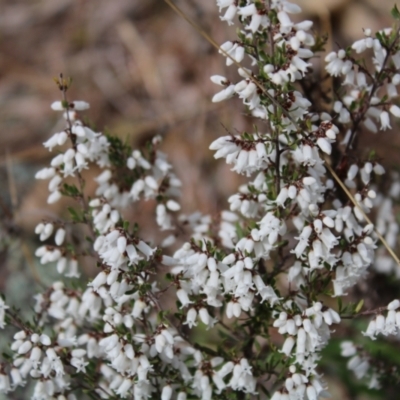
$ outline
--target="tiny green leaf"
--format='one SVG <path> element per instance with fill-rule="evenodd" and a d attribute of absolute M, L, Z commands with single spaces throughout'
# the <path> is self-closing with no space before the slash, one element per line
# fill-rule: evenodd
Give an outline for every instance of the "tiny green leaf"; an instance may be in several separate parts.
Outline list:
<path fill-rule="evenodd" d="M 338 306 L 339 314 L 341 314 L 343 307 L 342 300 L 339 296 L 338 301 Z"/>
<path fill-rule="evenodd" d="M 391 11 L 391 14 L 393 18 L 399 20 L 400 18 L 400 13 L 398 9 L 396 4 L 395 4 Z"/>
<path fill-rule="evenodd" d="M 82 222 L 83 218 L 82 217 L 78 211 L 71 207 L 69 207 L 67 208 L 70 214 L 72 221 L 77 222 L 77 223 Z"/>
<path fill-rule="evenodd" d="M 361 310 L 363 306 L 364 302 L 364 301 L 365 300 L 361 299 L 355 308 L 355 313 L 359 313 Z"/>

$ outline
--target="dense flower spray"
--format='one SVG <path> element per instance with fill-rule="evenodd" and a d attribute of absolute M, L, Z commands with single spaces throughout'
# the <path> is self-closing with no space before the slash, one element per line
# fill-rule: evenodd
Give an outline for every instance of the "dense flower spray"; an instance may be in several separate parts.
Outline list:
<path fill-rule="evenodd" d="M 350 47 L 325 56 L 327 76 L 340 80 L 339 88 L 325 94 L 319 85 L 312 85 L 316 54 L 322 51 L 325 42 L 311 33 L 312 21 L 293 22 L 290 15 L 300 13 L 300 7 L 284 0 L 256 1 L 217 0 L 222 22 L 239 23 L 238 38 L 219 46 L 227 65 L 237 69 L 238 77 L 235 81 L 216 74 L 210 79 L 221 88 L 213 97 L 214 103 L 238 96 L 255 122 L 254 131 L 219 137 L 210 146 L 217 158 L 224 158 L 234 171 L 249 178 L 228 200 L 229 210 L 221 211 L 218 230 L 210 216 L 199 214 L 180 215 L 180 182 L 165 154 L 159 150 L 160 138 L 156 136 L 143 151 L 135 150 L 115 137 L 94 131 L 81 120 L 80 113 L 90 107 L 86 102 L 67 100 L 69 81 L 61 76 L 57 82 L 63 98 L 50 106 L 64 115 L 66 129 L 50 137 L 43 145 L 55 154 L 49 166 L 37 172 L 36 178 L 50 181 L 48 203 L 55 203 L 65 196 L 75 199 L 78 207 L 70 209 L 70 220 L 42 220 L 34 230 L 44 244 L 35 251 L 42 264 L 52 263 L 60 275 L 60 280 L 36 296 L 34 323 L 25 322 L 0 298 L 0 329 L 9 324 L 18 328 L 0 370 L 0 391 L 7 393 L 31 380 L 35 383 L 31 399 L 148 399 L 234 399 L 313 400 L 330 395 L 319 368 L 322 351 L 343 320 L 365 315 L 374 315 L 363 335 L 375 340 L 377 335 L 397 335 L 400 328 L 400 304 L 398 300 L 372 311 L 362 311 L 363 304 L 343 304 L 342 297 L 367 276 L 369 269 L 398 274 L 398 266 L 378 239 L 381 234 L 389 246 L 395 247 L 398 230 L 393 207 L 400 194 L 400 185 L 394 176 L 389 190 L 382 190 L 377 179 L 386 172 L 374 154 L 366 158 L 357 153 L 356 142 L 362 128 L 375 132 L 392 128 L 400 116 L 397 87 L 400 82 L 400 43 L 398 26 L 372 34 L 369 29 Z M 160 243 L 150 243 L 140 236 L 138 228 L 124 219 L 124 208 L 141 199 L 155 199 L 155 220 L 164 237 Z M 342 343 L 342 355 L 349 358 L 348 367 L 360 378 L 368 378 L 370 387 L 379 388 L 383 373 L 364 350 L 347 340 Z M 67 285 L 61 277 L 81 279 L 80 257 L 91 256 L 99 271 L 87 283 Z M 83 171 L 95 165 L 99 171 L 95 197 L 87 198 Z M 86 229 L 88 239 L 76 247 L 72 240 L 73 229 Z M 163 309 L 162 299 L 167 293 L 177 299 L 175 313 Z M 200 328 L 214 343 L 198 343 L 190 332 Z M 351 194 L 351 202 L 329 170 L 336 170 Z M 178 242 L 176 232 L 184 226 L 190 230 L 186 243 Z M 361 53 L 373 54 L 368 68 Z M 374 225 L 365 218 L 375 209 Z M 212 332 L 221 334 L 217 341 Z"/>

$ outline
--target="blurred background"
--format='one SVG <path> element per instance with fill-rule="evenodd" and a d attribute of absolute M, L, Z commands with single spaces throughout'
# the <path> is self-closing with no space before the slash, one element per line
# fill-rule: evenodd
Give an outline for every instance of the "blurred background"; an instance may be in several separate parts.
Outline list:
<path fill-rule="evenodd" d="M 69 99 L 84 100 L 92 104 L 86 115 L 99 131 L 104 129 L 127 140 L 136 148 L 155 135 L 160 133 L 165 139 L 162 146 L 183 182 L 183 210 L 188 213 L 197 210 L 212 214 L 226 206 L 226 198 L 235 192 L 240 181 L 223 162 L 215 162 L 207 146 L 216 138 L 225 134 L 225 127 L 232 131 L 244 129 L 252 124 L 240 113 L 243 109 L 238 100 L 213 105 L 209 99 L 218 89 L 208 80 L 212 74 L 235 76 L 235 68 L 228 72 L 223 59 L 197 31 L 160 0 L 28 0 L 0 0 L 0 216 L 2 226 L 0 256 L 0 291 L 6 292 L 9 302 L 19 304 L 30 300 L 37 287 L 33 283 L 36 274 L 45 275 L 45 280 L 50 281 L 54 275 L 50 268 L 40 267 L 32 255 L 37 244 L 33 232 L 34 226 L 45 216 L 58 214 L 64 206 L 61 202 L 50 208 L 46 204 L 47 182 L 33 180 L 35 172 L 48 164 L 52 156 L 41 144 L 52 134 L 65 128 L 59 116 L 50 109 L 51 102 L 60 99 L 60 94 L 52 78 L 62 73 L 73 78 Z M 312 19 L 315 23 L 315 31 L 330 34 L 327 52 L 349 44 L 362 36 L 362 28 L 380 29 L 391 25 L 390 11 L 395 0 L 297 0 L 304 10 L 302 15 L 296 15 L 297 20 Z M 176 4 L 219 43 L 235 37 L 235 29 L 220 22 L 215 0 L 175 0 Z M 384 155 L 383 165 L 397 163 L 398 146 L 392 132 L 388 132 L 383 142 L 378 136 L 368 137 L 365 146 L 381 148 L 377 152 Z M 361 399 L 370 397 L 355 397 L 339 385 L 334 385 L 333 399 Z M 132 217 L 140 223 L 141 217 L 138 213 Z"/>

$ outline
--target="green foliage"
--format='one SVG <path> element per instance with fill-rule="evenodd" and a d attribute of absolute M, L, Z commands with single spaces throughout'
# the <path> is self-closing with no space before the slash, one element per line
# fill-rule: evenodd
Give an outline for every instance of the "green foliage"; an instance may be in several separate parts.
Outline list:
<path fill-rule="evenodd" d="M 400 13 L 397 7 L 397 4 L 395 4 L 393 8 L 391 10 L 391 14 L 394 19 L 399 20 L 400 20 Z"/>
<path fill-rule="evenodd" d="M 362 299 L 358 302 L 357 303 L 349 302 L 345 304 L 343 304 L 342 299 L 338 297 L 338 312 L 341 316 L 342 317 L 351 317 L 360 312 L 364 304 L 364 300 Z"/>
<path fill-rule="evenodd" d="M 84 221 L 84 217 L 82 212 L 80 209 L 79 211 L 72 207 L 69 207 L 67 208 L 70 215 L 72 221 L 76 223 L 79 223 Z"/>
<path fill-rule="evenodd" d="M 75 198 L 81 197 L 82 195 L 80 191 L 77 187 L 77 185 L 64 183 L 61 192 L 64 196 Z"/>
<path fill-rule="evenodd" d="M 122 141 L 119 137 L 114 136 L 110 134 L 106 134 L 107 139 L 109 143 L 109 159 L 111 163 L 114 167 L 125 169 L 126 167 L 126 162 L 127 158 L 131 155 L 132 149 L 127 143 Z"/>

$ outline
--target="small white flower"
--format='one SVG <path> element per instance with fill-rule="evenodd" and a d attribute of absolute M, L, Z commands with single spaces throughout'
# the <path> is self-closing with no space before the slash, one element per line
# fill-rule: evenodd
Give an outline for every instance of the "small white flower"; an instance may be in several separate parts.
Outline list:
<path fill-rule="evenodd" d="M 56 101 L 51 104 L 51 109 L 55 111 L 64 111 L 63 103 L 60 101 Z"/>
<path fill-rule="evenodd" d="M 233 24 L 233 20 L 235 16 L 237 11 L 237 7 L 235 4 L 231 4 L 227 9 L 224 15 L 225 16 L 223 16 L 219 18 L 223 21 L 227 21 L 229 25 L 231 25 Z"/>
<path fill-rule="evenodd" d="M 79 111 L 86 110 L 90 108 L 90 104 L 84 101 L 73 101 L 70 106 L 73 109 Z"/>
<path fill-rule="evenodd" d="M 229 86 L 214 95 L 212 99 L 212 102 L 217 103 L 215 102 L 220 102 L 228 99 L 232 97 L 235 93 L 235 85 L 229 85 Z"/>
<path fill-rule="evenodd" d="M 380 115 L 381 129 L 382 130 L 386 130 L 387 128 L 391 129 L 389 113 L 386 111 L 382 111 Z"/>
<path fill-rule="evenodd" d="M 400 118 L 400 107 L 399 107 L 395 105 L 391 105 L 390 109 L 389 109 L 390 111 L 395 117 Z"/>
<path fill-rule="evenodd" d="M 55 238 L 55 242 L 57 246 L 61 246 L 63 243 L 65 238 L 66 232 L 64 228 L 59 228 L 56 233 Z"/>
<path fill-rule="evenodd" d="M 331 144 L 326 138 L 320 137 L 322 138 L 318 138 L 317 143 L 317 144 L 322 151 L 329 155 L 330 153 L 331 155 L 332 148 Z"/>
<path fill-rule="evenodd" d="M 197 316 L 197 312 L 195 308 L 190 308 L 187 313 L 186 316 L 186 321 L 183 323 L 186 324 L 191 328 L 194 326 L 197 326 L 196 320 Z"/>

